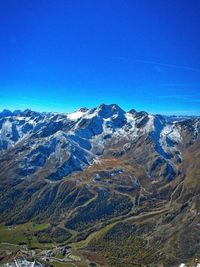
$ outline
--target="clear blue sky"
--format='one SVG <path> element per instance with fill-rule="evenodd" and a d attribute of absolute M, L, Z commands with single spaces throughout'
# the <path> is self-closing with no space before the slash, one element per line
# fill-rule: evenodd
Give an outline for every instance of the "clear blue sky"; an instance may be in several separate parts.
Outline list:
<path fill-rule="evenodd" d="M 59 111 L 68 112 L 82 106 L 93 107 L 101 103 L 116 103 L 126 110 L 133 108 L 155 113 L 194 114 L 200 114 L 200 0 L 63 0 L 0 0 L 0 108 L 19 109 L 29 108 L 44 111 Z"/>

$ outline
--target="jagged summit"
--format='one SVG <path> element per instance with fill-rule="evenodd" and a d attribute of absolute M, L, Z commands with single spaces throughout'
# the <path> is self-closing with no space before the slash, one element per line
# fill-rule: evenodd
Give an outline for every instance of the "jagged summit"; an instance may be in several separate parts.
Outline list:
<path fill-rule="evenodd" d="M 19 110 L 14 110 L 13 112 L 7 109 L 5 109 L 0 112 L 0 117 L 4 117 L 15 116 L 21 113 L 21 111 Z"/>
<path fill-rule="evenodd" d="M 198 206 L 197 197 L 200 193 L 198 182 L 200 118 L 194 117 L 178 120 L 173 117 L 171 120 L 162 115 L 153 115 L 143 111 L 130 110 L 126 112 L 115 104 L 108 105 L 102 104 L 95 108 L 81 108 L 71 113 L 42 113 L 29 110 L 14 112 L 6 110 L 0 113 L 0 220 L 9 224 L 23 223 L 33 220 L 52 224 L 46 233 L 52 239 L 52 232 L 62 226 L 58 232 L 65 235 L 62 229 L 72 230 L 73 235 L 71 242 L 79 241 L 86 238 L 89 234 L 106 227 L 102 237 L 98 238 L 89 243 L 91 249 L 100 242 L 100 250 L 104 247 L 103 243 L 111 238 L 104 238 L 108 233 L 121 254 L 121 247 L 127 244 L 127 248 L 133 246 L 133 250 L 127 249 L 124 255 L 138 249 L 138 243 L 134 238 L 139 235 L 142 241 L 138 255 L 143 255 L 144 248 L 152 253 L 152 244 L 157 242 L 158 248 L 153 251 L 155 256 L 172 247 L 171 237 L 180 230 L 177 226 L 179 221 L 186 221 L 187 232 L 196 231 L 198 223 L 197 212 L 193 210 Z M 199 240 L 195 239 L 196 235 L 191 242 L 187 242 L 188 247 L 192 243 L 198 244 Z M 174 248 L 180 252 L 186 249 L 175 244 Z M 185 227 L 180 234 L 185 237 Z M 39 230 L 33 238 L 38 238 Z M 123 241 L 119 248 L 119 240 Z M 112 228 L 107 228 L 108 223 Z M 143 256 L 141 261 L 143 265 Z"/>
<path fill-rule="evenodd" d="M 83 107 L 77 110 L 78 111 L 83 112 L 87 112 L 89 109 L 87 107 Z"/>
<path fill-rule="evenodd" d="M 135 115 L 137 115 L 137 117 L 143 116 L 149 114 L 145 111 L 137 111 L 134 109 L 132 109 L 126 112 L 119 106 L 116 104 L 107 104 L 101 103 L 98 107 L 89 109 L 90 108 L 84 107 L 80 108 L 74 112 L 68 113 L 68 115 L 73 114 L 79 112 L 83 114 L 87 113 L 91 114 L 95 111 L 99 111 L 102 115 L 104 112 L 107 117 L 106 113 L 113 115 L 117 113 L 127 113 Z M 50 112 L 52 111 L 46 112 L 41 112 L 29 109 L 21 110 L 16 110 L 12 111 L 8 109 L 3 109 L 5 110 L 0 111 L 0 117 L 24 116 L 26 117 L 37 116 L 43 115 L 44 116 L 60 115 L 64 115 L 66 113 L 60 112 Z M 168 121 L 183 121 L 185 120 L 199 118 L 199 116 L 195 116 L 171 115 L 164 115 L 156 114 L 154 115 L 161 116 Z"/>
<path fill-rule="evenodd" d="M 133 114 L 137 113 L 138 112 L 134 109 L 132 109 L 127 112 Z"/>
<path fill-rule="evenodd" d="M 74 112 L 66 115 L 57 113 L 43 113 L 32 111 L 28 109 L 20 112 L 10 112 L 5 110 L 1 113 L 0 124 L 0 153 L 6 153 L 8 149 L 15 149 L 21 144 L 28 148 L 24 154 L 16 152 L 16 156 L 18 169 L 17 174 L 24 177 L 43 172 L 52 161 L 51 167 L 45 171 L 47 179 L 60 179 L 76 171 L 80 171 L 87 167 L 96 159 L 109 152 L 112 147 L 116 147 L 114 154 L 126 153 L 126 147 L 131 147 L 133 142 L 144 139 L 141 148 L 145 143 L 149 139 L 157 156 L 162 159 L 162 165 L 164 164 L 168 170 L 165 176 L 174 177 L 176 173 L 173 167 L 174 163 L 180 161 L 182 156 L 179 147 L 184 137 L 183 131 L 189 131 L 193 141 L 198 137 L 199 131 L 199 120 L 195 121 L 191 120 L 187 121 L 188 124 L 168 122 L 161 115 L 151 115 L 144 111 L 138 112 L 134 110 L 126 112 L 115 104 L 102 104 L 93 109 L 81 108 Z M 151 177 L 151 169 L 147 164 L 147 173 Z"/>
<path fill-rule="evenodd" d="M 105 117 L 103 118 L 108 118 L 113 116 L 114 115 L 124 114 L 125 112 L 125 111 L 121 109 L 118 105 L 114 104 L 107 105 L 105 104 L 101 104 L 100 106 L 96 108 L 96 110 L 100 116 Z"/>

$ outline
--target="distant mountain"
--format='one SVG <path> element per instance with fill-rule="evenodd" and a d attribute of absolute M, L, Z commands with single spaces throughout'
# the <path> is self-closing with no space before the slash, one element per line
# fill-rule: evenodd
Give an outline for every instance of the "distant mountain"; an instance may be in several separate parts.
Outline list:
<path fill-rule="evenodd" d="M 193 119 L 198 119 L 200 116 L 190 115 L 192 116 L 187 115 L 183 116 L 184 115 L 164 115 L 163 117 L 167 120 L 165 121 L 172 122 L 179 121 L 183 121 Z"/>
<path fill-rule="evenodd" d="M 23 224 L 29 222 L 50 224 L 48 236 L 59 228 L 68 236 L 66 243 L 77 246 L 77 253 L 83 253 L 78 249 L 80 240 L 86 240 L 84 244 L 85 252 L 84 257 L 88 257 L 86 251 L 90 251 L 93 256 L 96 252 L 105 266 L 176 266 L 184 259 L 186 263 L 192 261 L 200 252 L 198 245 L 198 216 L 200 212 L 199 199 L 200 187 L 198 183 L 200 146 L 199 148 L 200 117 L 184 117 L 153 115 L 143 111 L 139 112 L 133 109 L 127 112 L 115 104 L 109 105 L 103 104 L 93 109 L 82 108 L 70 114 L 58 113 L 42 113 L 29 110 L 12 112 L 4 109 L 0 114 L 0 221 L 8 225 Z M 40 242 L 40 233 L 34 233 L 36 239 Z M 56 242 L 49 237 L 47 243 Z"/>

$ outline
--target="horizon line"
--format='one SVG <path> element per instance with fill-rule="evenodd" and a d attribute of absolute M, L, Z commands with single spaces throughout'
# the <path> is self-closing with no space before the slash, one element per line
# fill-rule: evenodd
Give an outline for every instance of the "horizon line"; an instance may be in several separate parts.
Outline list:
<path fill-rule="evenodd" d="M 116 105 L 121 108 L 121 109 L 127 113 L 131 111 L 133 109 L 138 113 L 141 112 L 146 112 L 149 114 L 155 115 L 170 116 L 175 116 L 196 117 L 200 117 L 200 112 L 197 116 L 197 114 L 195 114 L 195 111 L 185 110 L 180 110 L 176 112 L 172 113 L 168 111 L 169 112 L 151 112 L 147 111 L 144 109 L 138 111 L 134 108 L 129 109 L 128 110 L 120 107 L 119 105 L 115 104 L 108 104 L 102 103 L 94 107 L 89 108 L 87 107 L 81 107 L 75 110 L 69 112 L 65 111 L 49 111 L 51 110 L 45 111 L 39 110 L 32 108 L 18 109 L 6 108 L 0 109 L 0 114 L 4 111 L 8 111 L 12 113 L 13 113 L 16 111 L 23 112 L 27 110 L 40 113 L 51 113 L 64 114 L 68 114 L 73 113 L 81 109 L 82 108 L 86 108 L 89 110 L 95 109 L 96 108 L 104 104 L 104 105 L 108 106 L 112 105 Z M 191 113 L 190 115 L 186 113 Z"/>

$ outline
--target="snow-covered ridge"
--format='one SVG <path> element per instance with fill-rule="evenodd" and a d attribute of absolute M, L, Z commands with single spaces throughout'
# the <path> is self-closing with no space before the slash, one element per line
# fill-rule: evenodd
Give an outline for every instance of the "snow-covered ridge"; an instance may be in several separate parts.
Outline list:
<path fill-rule="evenodd" d="M 58 113 L 40 113 L 29 110 L 12 112 L 5 110 L 0 113 L 0 153 L 6 153 L 7 150 L 21 144 L 30 148 L 27 152 L 19 152 L 20 164 L 20 174 L 23 176 L 31 175 L 42 169 L 47 168 L 47 174 L 49 165 L 54 166 L 54 173 L 51 172 L 47 178 L 54 179 L 60 179 L 74 171 L 79 171 L 88 166 L 104 153 L 104 148 L 108 141 L 113 140 L 113 145 L 123 139 L 123 145 L 129 147 L 132 142 L 145 135 L 148 136 L 155 146 L 155 150 L 167 163 L 171 169 L 174 163 L 171 160 L 172 154 L 181 159 L 180 152 L 178 146 L 182 141 L 182 129 L 186 127 L 192 129 L 194 138 L 198 138 L 200 126 L 199 119 L 191 120 L 185 125 L 183 121 L 179 122 L 169 122 L 159 115 L 152 115 L 145 112 L 137 112 L 133 110 L 126 112 L 116 105 L 108 105 L 102 104 L 96 108 L 90 109 L 82 108 L 70 114 Z"/>

